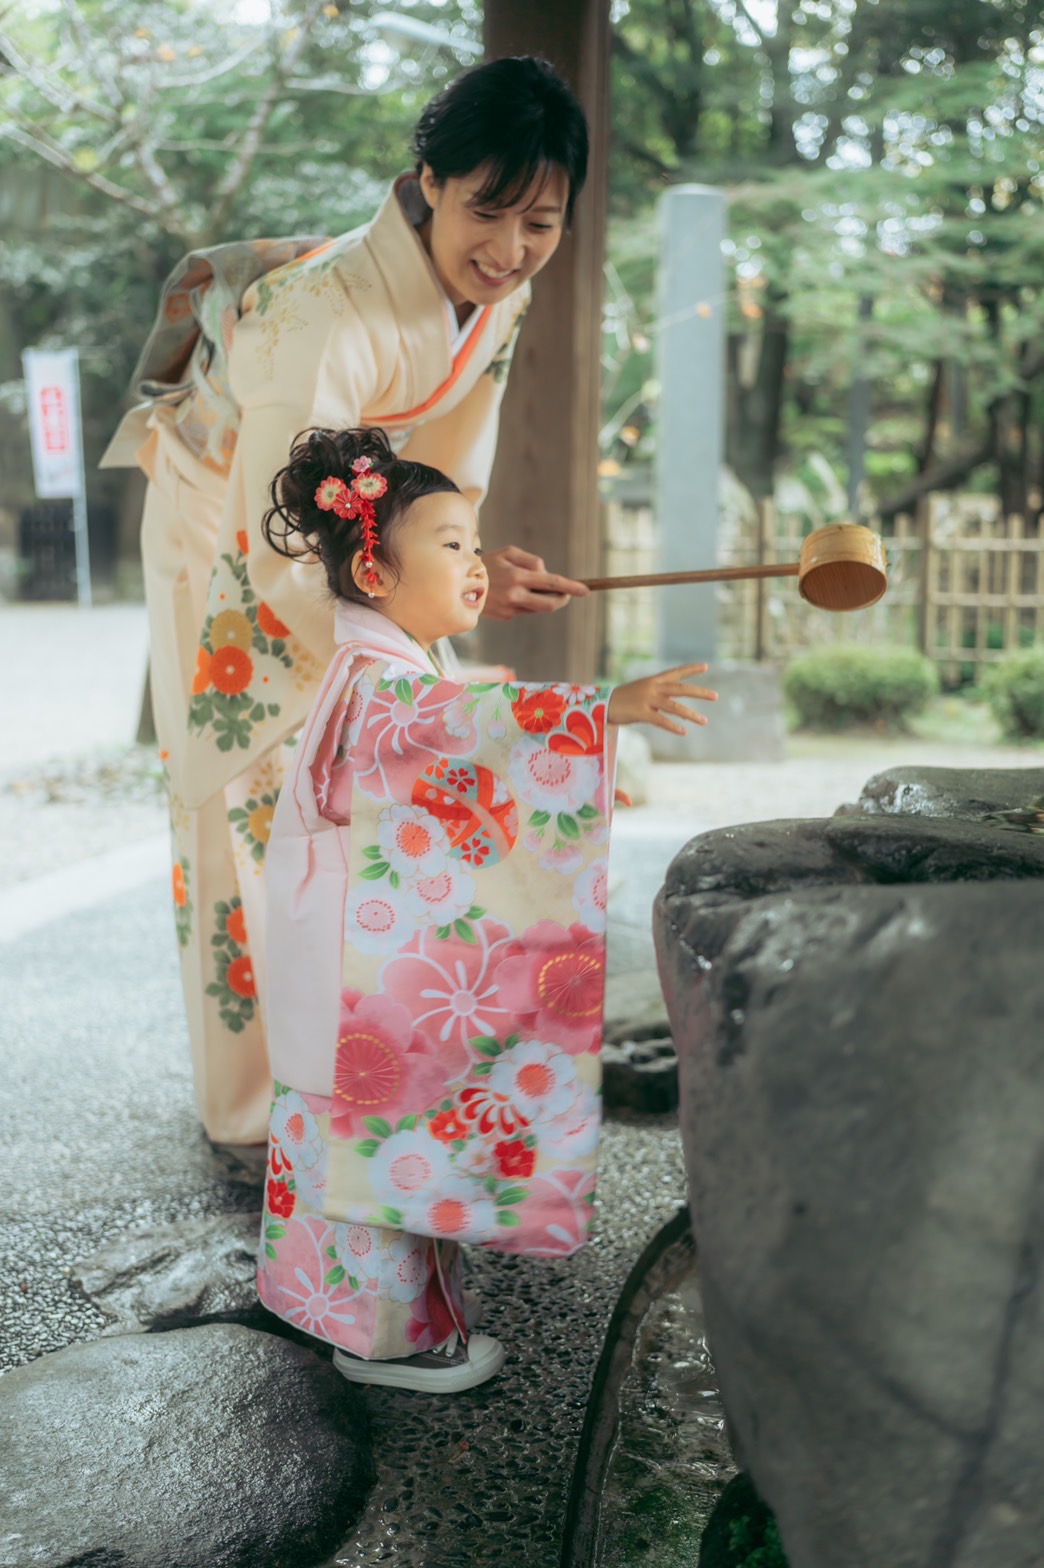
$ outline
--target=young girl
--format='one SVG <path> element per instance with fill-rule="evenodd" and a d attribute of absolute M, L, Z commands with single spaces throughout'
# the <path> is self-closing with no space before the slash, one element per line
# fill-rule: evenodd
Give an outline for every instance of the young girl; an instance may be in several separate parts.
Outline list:
<path fill-rule="evenodd" d="M 265 536 L 284 555 L 318 555 L 335 598 L 337 650 L 306 724 L 275 814 L 267 858 L 267 1028 L 275 1086 L 259 1279 L 260 1298 L 274 1313 L 335 1345 L 334 1364 L 350 1380 L 450 1393 L 483 1382 L 501 1367 L 505 1351 L 494 1338 L 469 1334 L 479 1306 L 462 1295 L 459 1242 L 533 1255 L 567 1255 L 583 1245 L 591 1222 L 598 1126 L 613 725 L 646 722 L 683 734 L 680 721 L 706 723 L 685 701 L 715 697 L 686 679 L 707 667 L 694 664 L 618 687 L 449 680 L 436 663 L 435 641 L 474 629 L 488 589 L 473 507 L 453 482 L 433 467 L 396 457 L 381 430 L 313 430 L 298 439 L 272 486 Z"/>

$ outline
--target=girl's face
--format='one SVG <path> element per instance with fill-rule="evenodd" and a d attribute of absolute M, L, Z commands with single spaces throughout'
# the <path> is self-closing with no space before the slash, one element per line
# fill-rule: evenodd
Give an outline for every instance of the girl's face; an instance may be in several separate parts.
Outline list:
<path fill-rule="evenodd" d="M 433 213 L 420 233 L 442 287 L 455 307 L 469 302 L 481 306 L 497 303 L 544 267 L 558 247 L 564 228 L 568 183 L 564 170 L 553 165 L 546 175 L 536 178 L 517 203 L 502 209 L 486 209 L 473 204 L 486 179 L 483 167 L 462 178 L 447 178 L 440 185 L 426 163 L 420 177 L 421 190 Z"/>
<path fill-rule="evenodd" d="M 377 585 L 373 605 L 413 637 L 426 651 L 436 639 L 474 630 L 487 594 L 488 578 L 482 559 L 475 511 L 465 497 L 453 491 L 426 495 L 413 502 L 395 534 L 395 551 L 398 562 L 398 580 L 377 564 Z M 357 555 L 353 566 L 357 583 L 361 583 L 361 558 Z"/>

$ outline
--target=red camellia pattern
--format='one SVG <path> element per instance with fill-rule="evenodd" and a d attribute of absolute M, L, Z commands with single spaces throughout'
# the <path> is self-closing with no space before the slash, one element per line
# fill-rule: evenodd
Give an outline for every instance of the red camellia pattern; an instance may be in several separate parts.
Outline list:
<path fill-rule="evenodd" d="M 536 1159 L 535 1151 L 519 1140 L 498 1142 L 493 1149 L 498 1174 L 503 1177 L 514 1177 L 527 1178 L 531 1176 L 535 1167 Z"/>
<path fill-rule="evenodd" d="M 270 1213 L 281 1218 L 287 1218 L 292 1215 L 295 1204 L 295 1194 L 286 1183 L 269 1179 L 266 1186 L 267 1204 Z"/>

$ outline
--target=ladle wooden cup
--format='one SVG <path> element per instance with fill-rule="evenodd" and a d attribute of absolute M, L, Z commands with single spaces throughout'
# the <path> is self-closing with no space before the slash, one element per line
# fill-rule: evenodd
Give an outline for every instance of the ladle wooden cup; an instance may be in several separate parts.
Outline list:
<path fill-rule="evenodd" d="M 811 533 L 802 541 L 799 562 L 590 579 L 584 585 L 593 590 L 632 587 L 684 584 L 790 576 L 797 576 L 800 595 L 810 604 L 836 613 L 869 607 L 881 598 L 887 589 L 887 569 L 883 542 L 872 530 L 857 524 L 830 524 Z"/>

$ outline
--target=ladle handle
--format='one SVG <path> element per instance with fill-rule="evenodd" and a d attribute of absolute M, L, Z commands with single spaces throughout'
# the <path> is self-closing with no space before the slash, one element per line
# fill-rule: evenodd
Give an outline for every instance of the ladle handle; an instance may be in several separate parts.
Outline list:
<path fill-rule="evenodd" d="M 705 570 L 661 573 L 600 578 L 582 580 L 589 589 L 595 590 L 698 583 L 720 581 L 790 576 L 798 576 L 800 568 L 798 563 L 782 563 L 767 565 L 730 567 Z"/>

